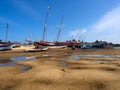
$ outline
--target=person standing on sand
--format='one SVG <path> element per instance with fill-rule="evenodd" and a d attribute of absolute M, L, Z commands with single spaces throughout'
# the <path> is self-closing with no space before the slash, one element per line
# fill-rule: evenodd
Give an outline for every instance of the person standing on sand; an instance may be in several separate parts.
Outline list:
<path fill-rule="evenodd" d="M 73 45 L 72 48 L 72 50 L 75 50 L 75 45 Z"/>

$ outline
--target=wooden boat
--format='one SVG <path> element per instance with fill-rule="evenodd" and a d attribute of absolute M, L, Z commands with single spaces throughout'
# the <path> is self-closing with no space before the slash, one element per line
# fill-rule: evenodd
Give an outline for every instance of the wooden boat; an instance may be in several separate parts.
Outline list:
<path fill-rule="evenodd" d="M 57 49 L 66 48 L 68 46 L 48 46 L 49 49 Z"/>
<path fill-rule="evenodd" d="M 88 49 L 92 48 L 92 45 L 90 44 L 84 44 L 79 47 L 83 49 Z"/>
<path fill-rule="evenodd" d="M 0 45 L 6 44 L 10 44 L 11 43 L 5 42 L 0 42 Z"/>
<path fill-rule="evenodd" d="M 34 42 L 35 47 L 38 48 L 43 47 L 47 47 L 51 49 L 54 48 L 65 48 L 66 47 L 66 43 L 64 42 L 59 42 L 60 33 L 62 28 L 62 24 L 64 16 L 62 16 L 62 17 L 59 29 L 58 33 L 57 40 L 56 42 L 52 42 L 44 41 L 45 37 L 46 30 L 47 26 L 46 28 L 47 24 L 47 21 L 48 13 L 50 9 L 49 5 L 47 11 L 46 16 L 44 27 L 43 36 L 43 37 L 42 41 L 40 41 Z"/>
<path fill-rule="evenodd" d="M 56 49 L 54 48 L 58 49 L 67 47 L 66 43 L 64 42 L 35 42 L 35 44 L 33 44 L 37 47 L 35 48 L 48 47 L 50 49 Z"/>
<path fill-rule="evenodd" d="M 26 49 L 25 52 L 39 52 L 48 50 L 48 47 L 44 47 L 46 48 L 40 48 L 30 49 Z"/>
<path fill-rule="evenodd" d="M 79 47 L 80 41 L 78 39 L 78 41 L 74 39 L 66 42 L 69 48 L 70 47 L 74 47 L 72 46 Z"/>
<path fill-rule="evenodd" d="M 0 51 L 9 50 L 11 50 L 13 48 L 14 44 L 10 42 L 8 42 L 8 22 L 6 25 L 6 42 L 0 42 Z"/>
<path fill-rule="evenodd" d="M 9 50 L 11 50 L 14 44 L 1 44 L 0 47 L 0 51 Z"/>
<path fill-rule="evenodd" d="M 39 41 L 34 43 L 35 46 L 40 46 L 38 45 L 43 46 L 55 46 L 55 43 L 53 42 L 47 42 L 43 41 Z"/>

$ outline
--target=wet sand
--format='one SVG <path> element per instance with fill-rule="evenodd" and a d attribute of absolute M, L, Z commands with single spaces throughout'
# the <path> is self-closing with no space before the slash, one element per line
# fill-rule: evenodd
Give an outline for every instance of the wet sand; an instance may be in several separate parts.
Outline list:
<path fill-rule="evenodd" d="M 1 58 L 7 61 L 5 62 L 2 60 L 0 63 L 3 63 L 10 62 L 10 58 L 17 56 L 28 56 L 26 57 L 33 56 L 34 56 L 38 59 L 34 60 L 17 61 L 15 66 L 1 66 L 0 69 L 1 74 L 0 77 L 0 90 L 120 90 L 120 56 L 119 58 L 120 52 L 120 48 L 119 50 L 113 49 L 78 49 L 74 50 L 74 51 L 69 48 L 61 49 L 52 49 L 47 51 L 41 52 L 23 52 L 26 47 L 25 47 L 21 49 L 15 49 L 11 51 L 1 51 L 0 54 L 0 60 Z M 82 57 L 78 55 L 96 55 L 94 54 L 101 55 L 110 56 L 114 57 L 115 56 L 119 56 L 115 58 L 93 57 L 95 56 L 87 57 L 88 56 Z M 28 66 L 32 67 L 28 69 L 29 70 L 23 71 L 21 69 L 21 65 Z M 72 55 L 77 55 L 81 58 L 74 59 L 69 57 Z M 31 48 L 33 48 L 32 45 Z"/>

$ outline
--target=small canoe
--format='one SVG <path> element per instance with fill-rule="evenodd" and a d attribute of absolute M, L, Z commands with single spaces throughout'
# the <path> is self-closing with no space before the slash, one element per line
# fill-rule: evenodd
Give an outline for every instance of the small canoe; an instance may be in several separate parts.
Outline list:
<path fill-rule="evenodd" d="M 45 48 L 41 48 L 31 49 L 26 49 L 25 52 L 39 52 L 48 50 L 48 48 L 46 46 Z"/>

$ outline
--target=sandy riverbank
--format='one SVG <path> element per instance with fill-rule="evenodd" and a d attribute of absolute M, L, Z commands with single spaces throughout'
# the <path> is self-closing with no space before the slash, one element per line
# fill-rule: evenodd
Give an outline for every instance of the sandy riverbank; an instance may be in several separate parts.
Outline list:
<path fill-rule="evenodd" d="M 90 56 L 92 57 L 83 57 L 79 59 L 75 60 L 73 60 L 68 56 L 73 55 L 84 55 L 88 54 L 92 55 L 95 54 L 99 55 L 100 54 L 108 56 L 116 56 L 120 55 L 120 50 L 110 49 L 91 49 L 93 50 L 88 49 L 82 50 L 83 49 L 78 49 L 74 51 L 70 49 L 66 48 L 67 49 L 58 49 L 50 50 L 43 52 L 32 52 L 26 53 L 22 51 L 26 48 L 25 47 L 21 49 L 15 50 L 15 49 L 11 51 L 6 51 L 0 52 L 0 58 L 10 58 L 16 56 L 37 56 L 37 60 L 18 61 L 16 66 L 8 66 L 0 67 L 0 73 L 1 71 L 0 80 L 0 90 L 119 90 L 120 86 L 120 59 L 119 57 L 115 58 L 110 58 L 96 57 Z M 19 65 L 27 65 L 32 67 L 33 68 L 25 72 L 21 71 Z M 104 60 L 107 62 L 100 63 L 102 62 L 98 62 L 95 60 Z"/>

